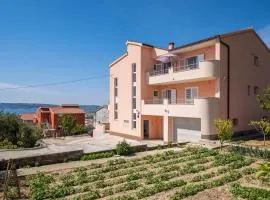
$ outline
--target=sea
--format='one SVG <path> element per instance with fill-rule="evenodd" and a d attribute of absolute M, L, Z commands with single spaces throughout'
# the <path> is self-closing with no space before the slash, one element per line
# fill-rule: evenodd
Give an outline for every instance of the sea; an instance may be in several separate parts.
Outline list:
<path fill-rule="evenodd" d="M 0 111 L 11 113 L 19 114 L 26 113 L 31 113 L 36 112 L 36 110 L 40 107 L 48 107 L 57 106 L 59 105 L 48 104 L 30 103 L 0 103 Z M 87 113 L 92 113 L 96 111 L 96 110 L 101 107 L 98 105 L 80 105 L 81 108 Z"/>

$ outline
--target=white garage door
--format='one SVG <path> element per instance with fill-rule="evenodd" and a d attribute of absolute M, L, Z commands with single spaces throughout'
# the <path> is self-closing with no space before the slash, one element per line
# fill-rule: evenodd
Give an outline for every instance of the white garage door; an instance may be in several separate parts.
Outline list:
<path fill-rule="evenodd" d="M 175 117 L 173 121 L 174 133 L 174 141 L 198 141 L 201 137 L 201 120 L 198 118 L 185 118 Z"/>

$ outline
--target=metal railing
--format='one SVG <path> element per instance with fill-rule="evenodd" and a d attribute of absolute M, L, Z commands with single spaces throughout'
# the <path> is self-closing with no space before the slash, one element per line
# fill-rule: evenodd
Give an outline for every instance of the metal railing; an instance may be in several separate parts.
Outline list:
<path fill-rule="evenodd" d="M 163 104 L 163 99 L 152 99 L 150 100 L 144 100 L 144 104 Z"/>
<path fill-rule="evenodd" d="M 149 73 L 150 76 L 156 76 L 160 75 L 167 74 L 169 73 L 169 69 L 167 68 L 165 69 L 159 70 L 155 70 Z"/>
<path fill-rule="evenodd" d="M 197 69 L 199 68 L 199 63 L 193 63 L 195 64 L 183 65 L 179 65 L 174 67 L 173 70 L 175 72 L 187 71 Z"/>
<path fill-rule="evenodd" d="M 181 104 L 184 105 L 194 105 L 194 98 L 192 99 L 182 99 L 168 100 L 168 104 L 173 105 Z"/>
<path fill-rule="evenodd" d="M 173 105 L 194 105 L 194 98 L 192 99 L 167 99 L 168 103 L 168 104 Z M 154 105 L 159 104 L 164 104 L 164 100 L 166 99 L 152 99 L 150 100 L 144 100 L 144 104 L 149 104 L 147 105 L 151 104 L 149 105 L 156 104 Z"/>

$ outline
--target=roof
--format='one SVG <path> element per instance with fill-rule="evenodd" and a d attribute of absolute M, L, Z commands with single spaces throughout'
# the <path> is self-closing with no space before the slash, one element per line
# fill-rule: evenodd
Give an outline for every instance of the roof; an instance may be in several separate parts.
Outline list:
<path fill-rule="evenodd" d="M 141 45 L 150 47 L 155 48 L 166 50 L 168 49 L 160 47 L 159 47 L 151 44 L 138 41 L 134 40 L 128 40 L 126 43 L 126 44 L 131 43 L 135 43 L 136 45 L 136 43 Z"/>
<path fill-rule="evenodd" d="M 50 111 L 56 114 L 85 114 L 84 110 L 80 109 L 82 108 L 76 107 L 63 107 L 60 106 L 56 107 L 50 107 Z"/>
<path fill-rule="evenodd" d="M 164 50 L 168 51 L 166 50 L 168 49 L 160 47 L 150 44 L 146 43 L 133 40 L 127 40 L 126 44 L 133 44 L 137 45 L 150 47 L 152 48 L 156 48 Z M 110 68 L 112 66 L 124 58 L 128 55 L 127 51 L 126 53 L 122 54 L 120 57 L 116 58 L 113 62 L 109 64 Z"/>
<path fill-rule="evenodd" d="M 102 109 L 105 108 L 103 109 L 108 109 L 108 105 L 105 105 L 100 107 L 94 112 L 97 112 Z"/>
<path fill-rule="evenodd" d="M 23 113 L 24 114 L 20 115 L 20 118 L 25 121 L 33 121 L 35 117 L 35 113 Z"/>
<path fill-rule="evenodd" d="M 186 44 L 176 47 L 169 51 L 172 51 L 180 49 L 194 45 L 205 42 L 210 41 L 216 39 L 220 39 L 229 37 L 234 36 L 236 35 L 245 33 L 250 32 L 254 33 L 256 36 L 265 47 L 269 50 L 269 49 L 262 39 L 261 38 L 256 32 L 253 28 L 247 28 L 245 29 L 239 30 L 231 32 L 225 33 L 218 35 L 214 35 L 210 37 L 205 38 L 191 43 Z"/>

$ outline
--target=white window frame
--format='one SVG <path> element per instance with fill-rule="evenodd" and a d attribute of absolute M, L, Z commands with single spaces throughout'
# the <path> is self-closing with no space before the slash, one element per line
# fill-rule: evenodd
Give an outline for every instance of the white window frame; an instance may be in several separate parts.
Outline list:
<path fill-rule="evenodd" d="M 194 88 L 197 90 L 197 97 L 193 98 L 193 99 L 198 98 L 199 95 L 199 87 L 196 86 L 196 87 L 187 87 L 185 88 L 185 100 L 187 101 L 188 99 L 187 99 L 187 95 L 186 95 L 187 94 L 187 91 L 189 89 L 191 90 L 191 96 L 192 96 L 192 89 L 194 89 Z M 192 99 L 192 98 L 191 99 Z"/>

